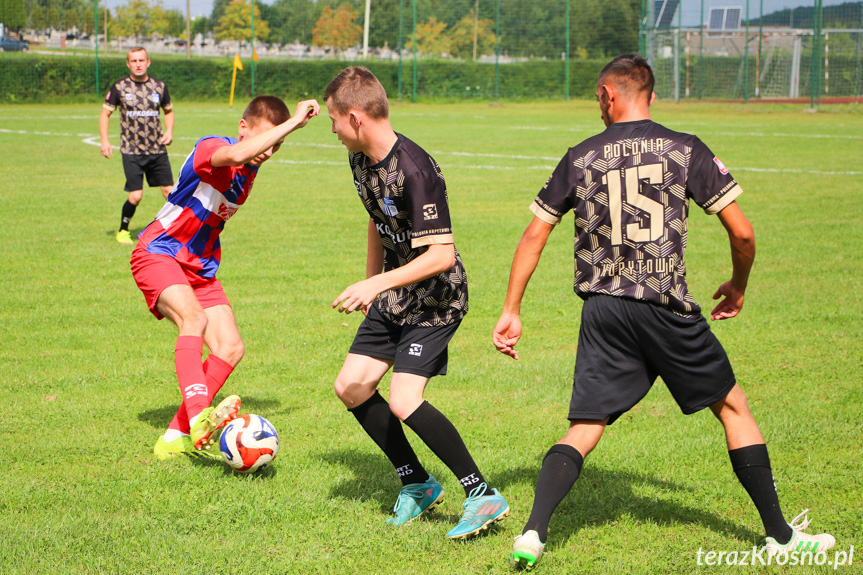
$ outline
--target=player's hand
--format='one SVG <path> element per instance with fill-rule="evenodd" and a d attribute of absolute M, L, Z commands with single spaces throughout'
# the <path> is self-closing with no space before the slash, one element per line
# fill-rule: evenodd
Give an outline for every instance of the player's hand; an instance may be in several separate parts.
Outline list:
<path fill-rule="evenodd" d="M 305 100 L 298 103 L 295 112 L 294 117 L 300 119 L 297 127 L 304 127 L 312 117 L 317 116 L 320 112 L 320 106 L 316 100 L 312 99 L 313 100 Z"/>
<path fill-rule="evenodd" d="M 381 290 L 377 284 L 376 276 L 351 285 L 346 288 L 331 304 L 331 308 L 338 308 L 338 311 L 348 314 L 354 311 L 360 310 L 366 313 L 370 305 L 374 302 Z"/>
<path fill-rule="evenodd" d="M 519 316 L 503 314 L 498 321 L 493 331 L 492 337 L 493 343 L 500 352 L 517 360 L 520 358 L 515 348 L 516 344 L 520 338 L 522 330 L 522 326 Z"/>
<path fill-rule="evenodd" d="M 113 151 L 113 149 L 110 143 L 102 143 L 100 147 L 101 149 L 101 153 L 105 158 L 110 159 L 112 155 Z"/>
<path fill-rule="evenodd" d="M 167 146 L 171 144 L 173 140 L 173 137 L 171 132 L 165 132 L 160 140 L 161 144 Z"/>
<path fill-rule="evenodd" d="M 714 308 L 711 312 L 711 320 L 717 320 L 729 319 L 737 316 L 743 306 L 744 300 L 744 293 L 734 288 L 731 281 L 727 281 L 720 286 L 713 296 L 714 301 L 724 297 Z"/>

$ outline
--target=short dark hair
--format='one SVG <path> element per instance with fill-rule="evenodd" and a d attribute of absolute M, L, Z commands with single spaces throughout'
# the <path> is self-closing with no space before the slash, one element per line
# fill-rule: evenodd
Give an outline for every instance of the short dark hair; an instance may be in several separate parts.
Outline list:
<path fill-rule="evenodd" d="M 342 115 L 347 114 L 350 109 L 359 109 L 375 119 L 387 119 L 389 115 L 388 99 L 385 90 L 380 82 L 371 71 L 366 68 L 358 66 L 351 66 L 341 71 L 327 86 L 324 95 L 324 101 L 329 103 L 333 110 Z"/>
<path fill-rule="evenodd" d="M 598 85 L 608 78 L 612 78 L 615 85 L 622 91 L 631 96 L 642 93 L 649 99 L 654 88 L 655 80 L 653 72 L 646 59 L 638 54 L 619 55 L 603 68 L 598 77 Z"/>
<path fill-rule="evenodd" d="M 263 120 L 267 121 L 275 126 L 286 122 L 291 116 L 289 111 L 284 101 L 275 96 L 269 95 L 262 95 L 256 97 L 250 101 L 245 110 L 242 117 L 249 124 L 254 125 Z"/>

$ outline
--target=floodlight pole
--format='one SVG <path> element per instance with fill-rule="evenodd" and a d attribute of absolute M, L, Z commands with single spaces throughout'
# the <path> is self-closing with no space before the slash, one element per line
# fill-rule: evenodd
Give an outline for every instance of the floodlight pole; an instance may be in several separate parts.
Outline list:
<path fill-rule="evenodd" d="M 403 0 L 399 0 L 399 17 L 398 40 L 397 44 L 398 56 L 398 99 L 401 100 L 402 96 L 403 81 L 402 56 L 402 39 L 403 25 L 402 8 Z"/>
<path fill-rule="evenodd" d="M 101 92 L 98 48 L 99 44 L 98 37 L 98 0 L 94 0 L 94 28 L 95 50 L 95 64 L 96 86 L 96 95 L 99 96 Z M 107 36 L 106 41 L 107 43 Z"/>
<path fill-rule="evenodd" d="M 748 57 L 749 49 L 748 51 L 749 41 L 749 0 L 746 0 L 746 24 L 745 29 L 744 52 L 744 66 L 743 89 L 744 103 L 748 103 L 748 76 L 749 68 Z"/>
<path fill-rule="evenodd" d="M 365 5 L 364 27 L 363 36 L 363 58 L 365 61 L 368 57 L 368 44 L 369 32 L 370 10 L 370 4 L 371 0 L 366 0 Z"/>
<path fill-rule="evenodd" d="M 566 29 L 565 40 L 566 44 L 565 49 L 565 98 L 568 102 L 570 98 L 570 1 L 566 0 Z"/>
<path fill-rule="evenodd" d="M 703 62 L 704 40 L 704 0 L 701 0 L 700 13 L 699 36 L 699 46 L 698 69 L 698 100 L 702 99 L 703 79 Z"/>
<path fill-rule="evenodd" d="M 255 42 L 254 19 L 254 0 L 251 0 L 251 40 L 250 42 L 252 55 L 251 76 L 251 97 L 254 98 L 255 96 L 255 70 L 256 66 L 255 57 L 255 47 L 254 40 Z"/>
<path fill-rule="evenodd" d="M 187 60 L 190 60 L 190 45 L 191 41 L 190 28 L 190 0 L 186 0 L 186 44 Z"/>
<path fill-rule="evenodd" d="M 412 0 L 413 24 L 412 38 L 413 64 L 413 70 L 412 77 L 413 75 L 412 90 L 412 102 L 416 102 L 417 92 L 417 50 L 416 31 L 417 21 L 416 4 L 417 0 Z"/>
<path fill-rule="evenodd" d="M 500 45 L 500 0 L 497 0 L 496 7 L 496 35 L 495 68 L 495 87 L 494 91 L 495 95 L 495 101 L 498 101 L 499 91 L 499 67 Z"/>

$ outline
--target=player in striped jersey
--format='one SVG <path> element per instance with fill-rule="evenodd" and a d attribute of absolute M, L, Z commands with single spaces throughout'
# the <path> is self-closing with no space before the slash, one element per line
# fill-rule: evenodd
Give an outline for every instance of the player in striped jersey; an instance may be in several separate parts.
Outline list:
<path fill-rule="evenodd" d="M 162 459 L 211 447 L 210 435 L 237 414 L 240 398 L 231 395 L 215 407 L 211 407 L 212 400 L 243 356 L 244 348 L 230 304 L 216 276 L 221 254 L 219 236 L 225 224 L 247 200 L 259 169 L 279 148 L 288 134 L 304 126 L 320 111 L 315 100 L 300 101 L 293 117 L 280 99 L 273 96 L 258 96 L 249 103 L 238 126 L 238 137 L 207 136 L 199 140 L 181 168 L 177 184 L 153 222 L 141 234 L 131 259 L 132 274 L 151 311 L 159 319 L 167 317 L 178 326 L 179 333 L 175 347 L 175 366 L 183 402 L 164 435 L 159 438 L 154 448 L 155 457 Z M 203 345 L 207 346 L 210 354 L 202 364 Z"/>

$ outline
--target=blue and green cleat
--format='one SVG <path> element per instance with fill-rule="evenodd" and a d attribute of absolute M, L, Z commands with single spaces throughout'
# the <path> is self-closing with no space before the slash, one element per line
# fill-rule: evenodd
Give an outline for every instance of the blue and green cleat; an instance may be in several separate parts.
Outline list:
<path fill-rule="evenodd" d="M 509 506 L 503 496 L 494 488 L 490 494 L 485 494 L 487 490 L 487 483 L 482 483 L 472 490 L 463 505 L 465 510 L 461 519 L 457 525 L 445 535 L 449 538 L 456 540 L 470 538 L 487 529 L 490 524 L 504 519 L 510 512 Z"/>
<path fill-rule="evenodd" d="M 428 479 L 422 483 L 411 484 L 403 486 L 400 492 L 394 508 L 395 517 L 388 519 L 386 523 L 398 526 L 409 523 L 427 511 L 431 510 L 443 500 L 445 493 L 442 486 L 430 473 Z"/>

